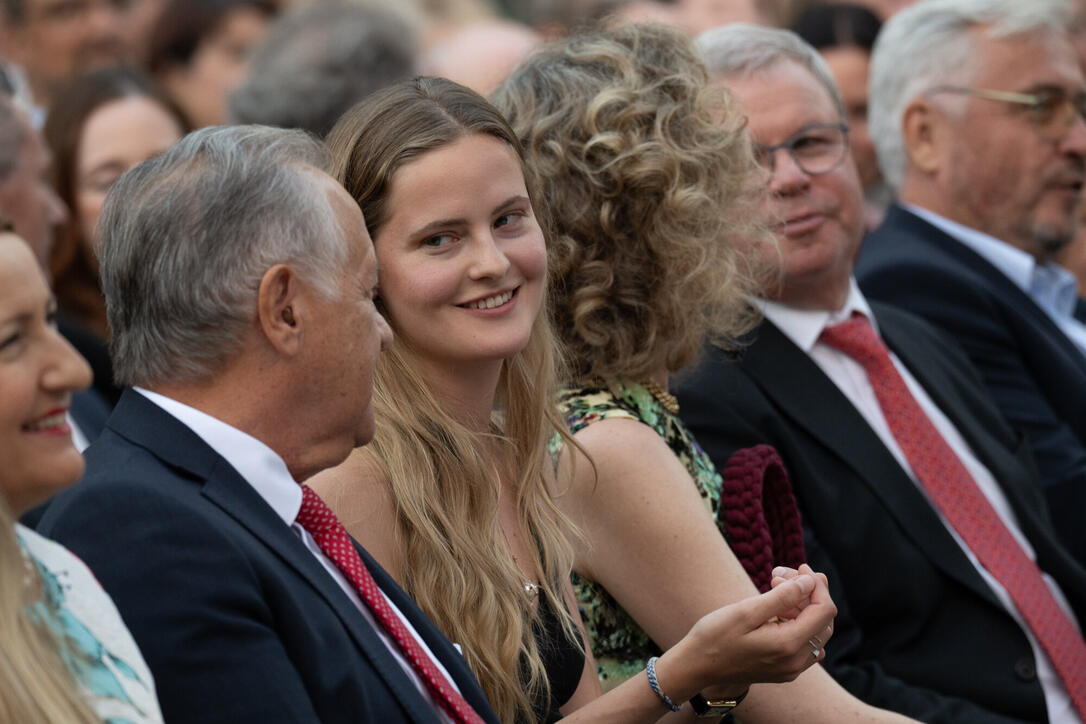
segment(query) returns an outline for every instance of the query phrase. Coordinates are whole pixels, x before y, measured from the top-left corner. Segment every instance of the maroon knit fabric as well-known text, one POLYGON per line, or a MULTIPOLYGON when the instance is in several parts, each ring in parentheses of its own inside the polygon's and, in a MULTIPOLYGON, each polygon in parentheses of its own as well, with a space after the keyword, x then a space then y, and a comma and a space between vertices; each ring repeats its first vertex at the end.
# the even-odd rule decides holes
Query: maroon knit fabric
POLYGON ((796 568, 806 561, 800 515, 788 476, 780 456, 772 446, 764 444, 736 451, 729 460, 722 474, 723 482, 719 512, 731 547, 760 592, 770 591, 773 566, 780 565, 796 568))

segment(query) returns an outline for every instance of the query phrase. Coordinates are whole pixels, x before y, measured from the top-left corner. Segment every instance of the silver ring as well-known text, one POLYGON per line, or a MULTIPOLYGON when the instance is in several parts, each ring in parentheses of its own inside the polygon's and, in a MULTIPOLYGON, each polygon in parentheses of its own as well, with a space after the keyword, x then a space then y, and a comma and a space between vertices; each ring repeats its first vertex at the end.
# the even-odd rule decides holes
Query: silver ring
POLYGON ((809 640, 809 644, 811 645, 812 649, 812 653, 816 662, 820 658, 821 652, 821 648, 813 642, 814 640, 809 640))

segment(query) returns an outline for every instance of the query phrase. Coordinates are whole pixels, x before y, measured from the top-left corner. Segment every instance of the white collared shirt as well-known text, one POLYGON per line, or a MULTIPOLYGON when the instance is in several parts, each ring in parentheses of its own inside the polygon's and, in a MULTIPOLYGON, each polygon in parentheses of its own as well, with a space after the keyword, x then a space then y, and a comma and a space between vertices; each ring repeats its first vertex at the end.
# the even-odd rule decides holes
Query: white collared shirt
POLYGON ((1077 284, 1073 273, 1052 261, 1039 266, 1034 257, 1026 252, 987 234, 953 221, 921 207, 905 204, 904 208, 936 227, 974 251, 993 265, 1033 300, 1082 353, 1086 355, 1086 327, 1073 316, 1078 297, 1077 284))
MULTIPOLYGON (((140 387, 134 389, 184 424, 233 467, 301 540, 376 631, 395 659, 433 709, 443 723, 454 724, 452 720, 434 699, 427 686, 404 657, 397 643, 376 620, 353 586, 320 548, 309 532, 295 521, 303 503, 300 484, 294 480, 282 458, 264 443, 248 434, 201 411, 165 396, 140 387)), ((389 606, 451 685, 459 691, 456 682, 397 606, 382 592, 389 606)))
MULTIPOLYGON (((836 312, 800 309, 765 300, 756 300, 766 318, 814 361, 858 411, 930 503, 930 496, 917 478, 891 431, 864 368, 850 356, 820 341, 821 334, 826 327, 846 321, 856 312, 863 313, 878 334, 877 321, 853 277, 846 305, 836 312)), ((921 408, 963 464, 1007 528, 1029 558, 1036 561, 1035 552, 1021 531, 1015 513, 992 474, 973 453, 964 438, 895 354, 890 351, 892 361, 921 408)), ((1054 667, 1025 622, 1007 592, 983 566, 939 510, 932 504, 941 522, 961 548, 968 559, 1002 604, 1023 630, 1033 651, 1038 679, 1042 687, 1051 724, 1082 724, 1054 667)), ((1074 625, 1078 623, 1063 592, 1051 577, 1042 572, 1043 578, 1058 604, 1074 625)))

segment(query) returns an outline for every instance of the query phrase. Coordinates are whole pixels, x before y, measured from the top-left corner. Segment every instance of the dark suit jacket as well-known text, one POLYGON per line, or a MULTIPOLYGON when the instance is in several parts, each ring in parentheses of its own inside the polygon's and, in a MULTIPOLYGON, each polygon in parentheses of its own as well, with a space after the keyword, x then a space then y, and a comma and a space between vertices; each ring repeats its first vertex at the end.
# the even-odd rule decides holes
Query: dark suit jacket
MULTIPOLYGON (((1046 721, 1046 709, 1028 640, 977 573, 918 488, 849 401, 812 360, 767 320, 756 332, 741 361, 732 362, 713 348, 691 376, 680 378, 678 392, 682 418, 721 469, 734 450, 763 442, 776 446, 789 470, 802 514, 811 565, 827 573, 839 614, 825 665, 833 676, 860 699, 934 723, 1046 721)), ((926 324, 908 314, 872 303, 883 337, 998 479, 1037 555, 1040 566, 1061 584, 1081 622, 1086 620, 1086 574, 1054 540, 1028 449, 1002 420, 964 356, 926 324)))
POLYGON ((1086 566, 1086 431, 1086 358, 1045 313, 999 270, 969 248, 908 211, 894 205, 881 226, 866 239, 855 273, 865 294, 920 315, 961 343, 1008 422, 1027 433, 1057 532, 1079 562, 1086 566))
MULTIPOLYGON (((303 722, 433 722, 437 718, 371 626, 297 536, 233 468, 183 424, 138 393, 126 391, 100 439, 87 451, 87 472, 81 484, 54 499, 38 530, 66 545, 89 565, 116 603, 155 676, 162 711, 168 722, 230 723, 303 722)), ((385 594, 402 610, 449 671, 469 703, 489 722, 497 722, 462 657, 398 586, 359 545, 360 554, 385 594)))

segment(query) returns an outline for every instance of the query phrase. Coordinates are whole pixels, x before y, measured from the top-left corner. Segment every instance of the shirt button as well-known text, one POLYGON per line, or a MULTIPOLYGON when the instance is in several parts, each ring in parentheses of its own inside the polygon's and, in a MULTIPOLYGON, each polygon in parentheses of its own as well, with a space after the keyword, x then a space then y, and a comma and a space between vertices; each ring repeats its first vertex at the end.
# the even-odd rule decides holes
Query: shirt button
POLYGON ((1022 680, 1028 682, 1033 681, 1036 677, 1036 667, 1034 661, 1028 657, 1023 657, 1016 662, 1014 666, 1015 674, 1022 680))

